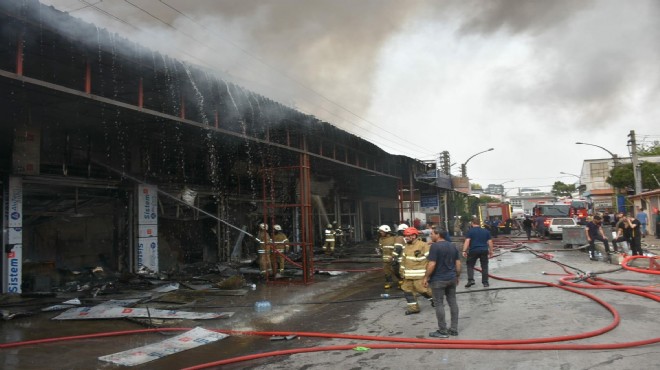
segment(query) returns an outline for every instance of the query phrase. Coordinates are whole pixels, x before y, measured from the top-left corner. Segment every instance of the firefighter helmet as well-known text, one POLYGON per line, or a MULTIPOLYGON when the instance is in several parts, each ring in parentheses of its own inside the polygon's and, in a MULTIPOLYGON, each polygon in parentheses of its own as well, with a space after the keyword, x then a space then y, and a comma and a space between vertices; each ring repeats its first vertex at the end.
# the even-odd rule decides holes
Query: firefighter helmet
POLYGON ((391 232, 391 228, 387 225, 381 225, 378 229, 378 230, 386 233, 390 233, 391 232))
POLYGON ((274 230, 277 231, 282 231, 282 227, 278 224, 275 224, 273 227, 274 230))
POLYGON ((408 228, 408 225, 404 223, 403 223, 398 226, 397 231, 402 231, 408 228))
POLYGON ((268 225, 264 223, 260 223, 259 226, 260 229, 263 230, 268 230, 268 225))
POLYGON ((414 227, 408 227, 403 231, 403 235, 406 236, 419 235, 419 231, 414 227))

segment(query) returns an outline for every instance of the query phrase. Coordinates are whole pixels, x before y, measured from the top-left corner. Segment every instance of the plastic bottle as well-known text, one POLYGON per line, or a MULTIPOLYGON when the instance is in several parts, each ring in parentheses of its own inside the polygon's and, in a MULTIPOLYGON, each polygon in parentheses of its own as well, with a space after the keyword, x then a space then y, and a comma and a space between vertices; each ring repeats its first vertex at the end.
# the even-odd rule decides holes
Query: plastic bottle
POLYGON ((255 303, 255 311, 258 312, 265 312, 270 311, 272 307, 270 302, 268 301, 258 301, 256 302, 255 303))
POLYGON ((382 298, 389 298, 390 296, 389 294, 385 293, 384 293, 380 295, 382 298))

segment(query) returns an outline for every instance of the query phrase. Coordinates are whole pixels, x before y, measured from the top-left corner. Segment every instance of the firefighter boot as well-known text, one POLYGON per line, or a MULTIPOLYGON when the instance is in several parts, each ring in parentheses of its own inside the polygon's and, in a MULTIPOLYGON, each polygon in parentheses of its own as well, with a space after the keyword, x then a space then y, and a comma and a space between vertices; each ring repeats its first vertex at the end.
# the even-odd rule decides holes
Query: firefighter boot
POLYGON ((405 315, 417 314, 420 313, 420 309, 416 299, 413 293, 406 292, 405 291, 404 296, 407 302, 407 308, 405 312, 405 315))
POLYGON ((590 260, 597 260, 597 258, 595 254, 595 251, 589 251, 589 256, 590 260))
POLYGON ((416 303, 408 303, 407 308, 405 312, 405 315, 409 315, 416 314, 420 313, 420 309, 418 304, 416 303))

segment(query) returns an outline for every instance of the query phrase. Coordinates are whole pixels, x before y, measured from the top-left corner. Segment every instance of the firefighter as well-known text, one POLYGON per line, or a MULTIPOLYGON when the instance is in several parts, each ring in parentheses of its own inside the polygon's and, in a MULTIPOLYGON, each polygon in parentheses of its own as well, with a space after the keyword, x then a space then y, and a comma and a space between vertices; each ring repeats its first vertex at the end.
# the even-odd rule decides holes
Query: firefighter
POLYGON ((403 223, 397 226, 397 233, 395 237, 392 264, 393 272, 396 277, 398 286, 400 289, 403 282, 402 278, 400 274, 400 265, 403 249, 406 243, 403 234, 404 230, 408 228, 408 224, 403 223))
POLYGON ((428 262, 427 258, 430 248, 429 244, 419 239, 419 231, 413 227, 408 227, 403 231, 403 235, 406 242, 401 258, 401 274, 404 280, 401 287, 404 293, 407 303, 406 315, 416 314, 421 311, 417 302, 417 293, 428 299, 433 307, 435 307, 430 288, 423 286, 423 279, 425 275, 428 262))
POLYGON ((289 247, 288 243, 289 243, 288 237, 282 232, 282 227, 276 223, 273 227, 273 234, 272 238, 273 242, 273 246, 278 253, 272 254, 271 263, 278 268, 279 273, 282 274, 284 269, 284 262, 285 264, 284 254, 288 252, 289 247))
POLYGON ((379 236, 379 251, 383 260, 383 269, 385 277, 384 289, 390 289, 393 281, 393 265, 392 265, 394 250, 395 237, 391 231, 391 228, 387 225, 382 225, 378 228, 379 236))
POLYGON ((258 248, 258 254, 260 269, 260 273, 265 276, 269 270, 273 269, 273 275, 275 274, 270 259, 271 250, 272 246, 271 247, 272 240, 268 232, 268 225, 264 223, 259 223, 259 230, 256 239, 259 243, 258 248))
POLYGON ((342 226, 337 223, 337 221, 333 221, 332 223, 332 227, 335 232, 335 245, 339 248, 341 248, 344 244, 344 237, 343 239, 344 234, 343 229, 340 227, 342 226))
POLYGON ((334 254, 335 244, 335 236, 336 232, 335 231, 332 224, 327 224, 324 233, 324 244, 322 248, 325 254, 329 256, 334 254))

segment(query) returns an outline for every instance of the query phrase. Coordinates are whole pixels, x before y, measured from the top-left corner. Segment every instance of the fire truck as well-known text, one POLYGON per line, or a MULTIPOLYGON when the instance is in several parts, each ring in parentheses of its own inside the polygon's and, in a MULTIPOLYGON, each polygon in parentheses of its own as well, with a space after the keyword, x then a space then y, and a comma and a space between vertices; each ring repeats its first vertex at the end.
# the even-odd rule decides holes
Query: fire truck
POLYGON ((533 216, 541 216, 545 217, 544 224, 548 227, 552 218, 561 217, 568 217, 572 218, 575 217, 582 219, 586 218, 591 212, 591 203, 585 199, 565 199, 567 200, 553 201, 539 201, 533 208, 533 216))
POLYGON ((511 205, 508 203, 487 203, 483 204, 480 204, 479 207, 480 218, 483 223, 489 224, 489 222, 495 218, 499 218, 500 222, 499 228, 501 229, 505 228, 505 221, 511 218, 512 213, 511 209, 511 205))

